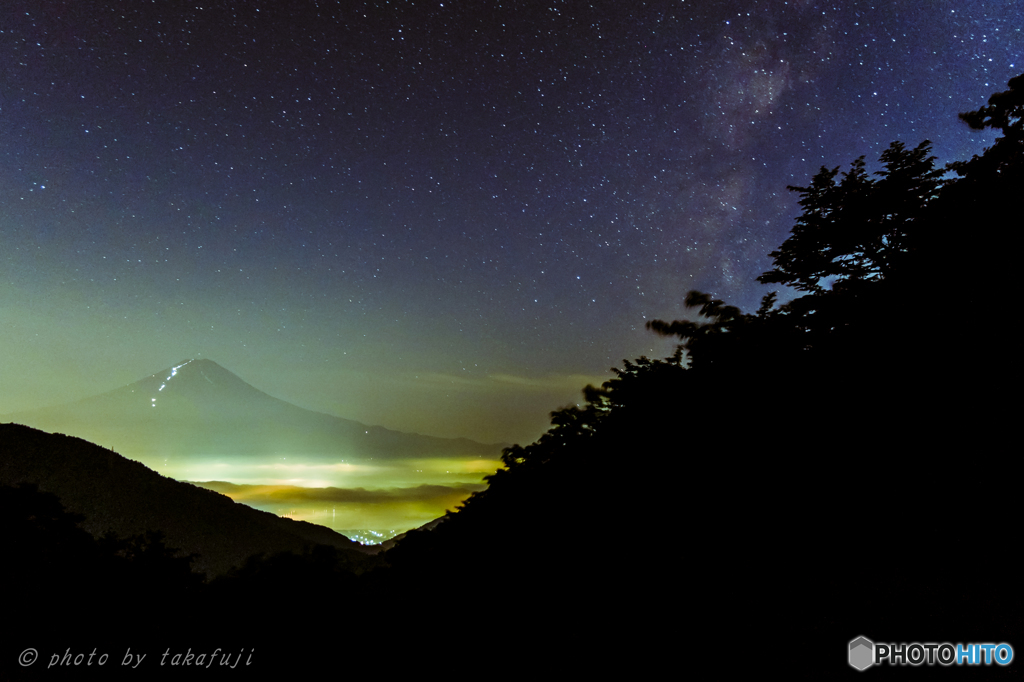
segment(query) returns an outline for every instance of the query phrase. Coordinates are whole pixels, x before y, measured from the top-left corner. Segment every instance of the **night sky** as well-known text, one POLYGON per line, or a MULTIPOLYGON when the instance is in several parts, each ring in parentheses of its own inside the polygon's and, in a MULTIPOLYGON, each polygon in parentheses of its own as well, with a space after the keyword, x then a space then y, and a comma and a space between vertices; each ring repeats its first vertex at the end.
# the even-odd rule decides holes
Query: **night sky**
POLYGON ((531 442, 547 428, 549 411, 579 399, 583 385, 603 381, 623 358, 669 355, 673 345, 643 329, 647 319, 679 319, 686 291, 699 288, 751 312, 770 289, 754 282, 794 223, 798 197, 785 185, 805 185, 820 166, 844 166, 864 154, 872 172, 889 142, 932 140, 940 164, 980 153, 995 135, 968 131, 956 113, 978 108, 1024 69, 1024 5, 1017 0, 644 2, 417 2, 4 0, 0 19, 0 414, 73 400, 112 389, 192 357, 212 359, 263 391, 305 407, 396 429, 491 442, 531 442))

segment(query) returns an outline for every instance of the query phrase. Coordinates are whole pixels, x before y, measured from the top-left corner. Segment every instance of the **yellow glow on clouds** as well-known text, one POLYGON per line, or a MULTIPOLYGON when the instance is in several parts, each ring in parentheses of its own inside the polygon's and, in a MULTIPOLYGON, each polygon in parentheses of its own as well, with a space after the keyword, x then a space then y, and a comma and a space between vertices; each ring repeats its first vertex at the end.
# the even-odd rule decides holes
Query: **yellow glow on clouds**
POLYGON ((201 485, 218 491, 241 503, 285 517, 320 524, 341 532, 357 530, 364 532, 375 531, 385 539, 438 518, 447 510, 453 510, 482 485, 462 487, 434 486, 426 485, 413 488, 380 490, 323 488, 305 488, 293 486, 256 486, 225 484, 210 482, 201 485))
POLYGON ((384 539, 427 523, 456 508, 475 491, 486 488, 483 478, 503 466, 499 460, 440 458, 399 460, 376 464, 358 463, 313 464, 280 462, 265 464, 210 462, 180 464, 161 472, 179 480, 185 480, 228 496, 237 502, 278 515, 319 524, 350 535, 357 529, 364 538, 372 530, 384 539))

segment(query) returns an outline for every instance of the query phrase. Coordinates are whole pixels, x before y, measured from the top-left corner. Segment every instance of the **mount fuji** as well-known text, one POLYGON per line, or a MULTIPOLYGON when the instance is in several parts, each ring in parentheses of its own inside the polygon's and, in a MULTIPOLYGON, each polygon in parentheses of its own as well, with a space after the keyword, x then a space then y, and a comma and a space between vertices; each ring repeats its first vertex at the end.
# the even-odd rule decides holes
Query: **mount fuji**
POLYGON ((4 415, 3 420, 79 437, 143 460, 181 460, 210 457, 254 461, 296 457, 306 461, 371 460, 429 457, 479 457, 498 459, 502 445, 485 445, 466 439, 447 439, 400 432, 307 410, 262 392, 210 359, 188 359, 126 386, 69 404, 4 415))

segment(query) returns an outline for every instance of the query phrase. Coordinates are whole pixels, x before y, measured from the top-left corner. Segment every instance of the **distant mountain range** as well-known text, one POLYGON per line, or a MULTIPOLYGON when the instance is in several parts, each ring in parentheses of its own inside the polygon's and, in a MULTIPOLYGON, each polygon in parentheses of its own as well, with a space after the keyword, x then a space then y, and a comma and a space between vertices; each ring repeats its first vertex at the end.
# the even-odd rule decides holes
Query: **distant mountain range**
POLYGON ((287 551, 302 552, 304 548, 317 544, 330 545, 350 554, 356 563, 372 551, 329 529, 312 524, 283 518, 236 503, 224 495, 165 477, 112 451, 80 439, 59 434, 49 434, 18 424, 0 424, 0 485, 16 486, 25 482, 37 484, 40 490, 57 494, 66 509, 85 516, 82 527, 98 538, 109 530, 124 538, 157 529, 165 534, 166 546, 201 555, 192 568, 213 576, 222 574, 254 554, 287 551))
POLYGON ((284 456, 312 461, 364 460, 421 457, 483 457, 497 460, 503 445, 485 445, 466 439, 447 439, 399 432, 307 410, 264 393, 209 359, 186 360, 124 387, 72 403, 6 415, 1 420, 80 437, 142 460, 204 458, 246 458, 247 462, 284 456))

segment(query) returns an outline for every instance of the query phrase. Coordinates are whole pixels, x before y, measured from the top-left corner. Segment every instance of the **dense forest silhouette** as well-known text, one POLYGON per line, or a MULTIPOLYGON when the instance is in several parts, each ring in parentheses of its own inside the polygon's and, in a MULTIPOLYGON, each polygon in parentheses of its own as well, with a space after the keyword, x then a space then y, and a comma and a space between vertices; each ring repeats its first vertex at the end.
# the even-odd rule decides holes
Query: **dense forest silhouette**
MULTIPOLYGON (((849 673, 844 646, 859 635, 887 642, 1005 642, 1024 647, 1016 538, 1019 533, 1014 448, 1006 448, 1011 408, 998 385, 1014 378, 1007 333, 1012 248, 997 237, 1021 224, 1019 191, 1024 187, 1024 78, 1021 74, 977 111, 960 114, 966 126, 1000 131, 994 145, 972 159, 936 168, 930 142, 890 144, 873 172, 862 156, 846 168, 822 168, 798 193, 803 211, 759 282, 786 287, 765 297, 759 310, 748 314, 706 293, 691 291, 685 300, 695 319, 648 322, 650 331, 680 341, 671 358, 627 360, 604 385, 584 388, 585 403, 552 412, 550 429, 535 443, 503 450, 504 469, 433 529, 411 532, 380 557, 360 563, 330 547, 254 558, 214 581, 199 582, 158 536, 92 540, 54 500, 28 487, 3 491, 5 516, 21 514, 4 532, 12 578, 49 595, 48 613, 61 613, 64 598, 98 585, 89 613, 133 590, 150 600, 166 633, 230 631, 241 647, 260 639, 262 665, 300 665, 287 652, 359 652, 388 671, 473 660, 472 671, 629 669, 633 676, 704 666, 729 670, 776 668, 788 677, 820 679, 849 673)), ((867 675, 908 674, 913 671, 880 668, 867 675)))
POLYGON ((760 282, 787 286, 799 294, 781 305, 773 292, 752 315, 700 291, 686 296, 694 320, 651 321, 650 330, 681 341, 672 358, 627 360, 611 381, 584 389, 585 404, 553 412, 551 429, 532 445, 504 450, 504 469, 431 533, 413 534, 387 554, 395 571, 412 587, 418 582, 480 589, 489 610, 525 617, 509 639, 640 665, 682 648, 681 641, 722 637, 751 644, 748 650, 712 643, 704 654, 723 666, 761 662, 754 644, 770 634, 800 646, 803 659, 784 665, 787 675, 797 677, 849 672, 841 646, 864 632, 879 641, 1011 641, 1022 632, 1013 537, 1017 534, 1015 458, 1005 450, 1010 408, 995 379, 1006 376, 1011 356, 1002 327, 1010 285, 1010 254, 990 241, 998 229, 1020 224, 1019 191, 1024 185, 1024 74, 982 108, 960 116, 971 128, 996 128, 1001 135, 981 156, 938 169, 928 140, 912 148, 895 141, 880 157, 881 168, 872 174, 861 157, 846 170, 822 168, 806 187, 795 187, 803 211, 760 282))

